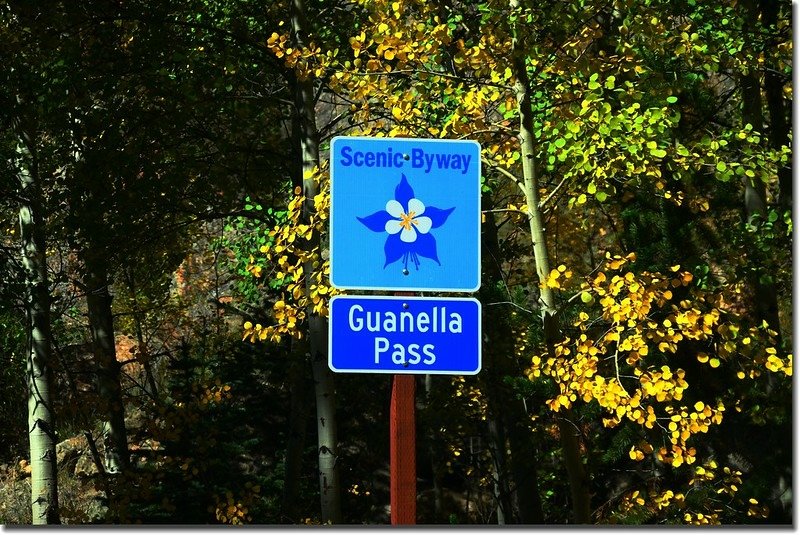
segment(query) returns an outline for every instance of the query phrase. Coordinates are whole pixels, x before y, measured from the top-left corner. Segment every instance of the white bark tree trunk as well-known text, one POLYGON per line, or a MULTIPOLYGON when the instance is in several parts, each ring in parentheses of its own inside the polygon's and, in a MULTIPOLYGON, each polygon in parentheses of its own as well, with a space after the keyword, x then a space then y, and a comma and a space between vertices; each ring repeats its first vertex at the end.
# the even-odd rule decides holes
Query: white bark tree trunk
MULTIPOLYGON (((308 338, 315 389, 318 438, 318 465, 322 522, 341 523, 341 495, 337 462, 337 451, 338 445, 334 377, 328 366, 327 319, 314 313, 310 305, 307 311, 308 325, 308 338)), ((296 80, 296 106, 299 116, 300 144, 303 178, 302 190, 306 200, 303 211, 305 221, 315 212, 313 200, 318 191, 318 185, 312 173, 319 164, 319 142, 314 104, 313 79, 296 80)), ((296 47, 303 47, 309 31, 304 0, 294 0, 292 6, 292 30, 296 47)), ((318 268, 310 261, 304 267, 306 282, 306 292, 310 302, 312 275, 318 268)), ((320 237, 315 233, 314 238, 307 243, 308 251, 315 251, 319 257, 320 237)))
POLYGON ((32 152, 23 139, 18 146, 18 177, 20 182, 22 202, 19 209, 20 233, 22 244, 22 262, 24 267, 27 290, 25 301, 29 332, 29 346, 26 375, 28 390, 28 429, 30 445, 32 518, 32 524, 59 524, 57 479, 56 442, 51 386, 52 339, 50 321, 50 297, 49 293, 42 203, 37 164, 32 152))
MULTIPOLYGON (((512 71, 515 79, 514 86, 520 117, 520 129, 519 134, 525 193, 528 210, 530 231, 534 251, 536 271, 540 282, 546 281, 551 270, 540 206, 538 174, 535 158, 535 149, 530 84, 525 61, 525 54, 515 27, 512 42, 512 71)), ((571 491, 574 523, 591 523, 590 499, 588 475, 580 455, 578 431, 572 421, 570 410, 564 410, 558 420, 563 453, 571 491)), ((548 286, 541 285, 540 302, 546 345, 549 353, 553 353, 555 345, 560 337, 560 328, 556 314, 554 294, 548 286)), ((511 9, 517 9, 519 4, 518 0, 510 0, 511 9)))

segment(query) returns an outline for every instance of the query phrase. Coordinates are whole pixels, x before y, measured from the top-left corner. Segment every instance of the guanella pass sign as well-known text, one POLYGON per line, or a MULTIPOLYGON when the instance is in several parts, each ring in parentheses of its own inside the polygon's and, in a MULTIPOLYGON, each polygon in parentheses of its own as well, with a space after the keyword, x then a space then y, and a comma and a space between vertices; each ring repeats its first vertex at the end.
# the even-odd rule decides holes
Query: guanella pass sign
POLYGON ((472 375, 479 372, 481 365, 481 303, 474 298, 435 298, 388 296, 334 296, 330 303, 329 342, 329 368, 338 372, 472 375))
MULTIPOLYGON (((393 291, 475 292, 480 287, 480 146, 474 141, 348 137, 337 137, 331 143, 330 285, 343 289, 393 291)), ((336 372, 363 373, 473 375, 481 370, 481 305, 476 299, 428 297, 333 296, 329 309, 329 368, 336 372)))

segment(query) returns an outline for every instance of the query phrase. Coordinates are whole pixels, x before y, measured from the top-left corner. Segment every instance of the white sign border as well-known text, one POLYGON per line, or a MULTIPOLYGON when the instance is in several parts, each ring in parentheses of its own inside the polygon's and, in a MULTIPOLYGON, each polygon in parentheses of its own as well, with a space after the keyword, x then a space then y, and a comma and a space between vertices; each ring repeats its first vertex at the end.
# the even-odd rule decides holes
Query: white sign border
POLYGON ((419 138, 387 137, 352 136, 335 136, 331 141, 329 154, 330 184, 331 199, 329 217, 329 234, 328 239, 330 274, 329 280, 331 287, 342 290, 398 291, 437 292, 464 293, 475 293, 481 288, 481 227, 482 223, 481 198, 481 178, 482 174, 481 153, 481 146, 476 140, 462 140, 419 138), (335 175, 334 171, 335 167, 333 160, 335 152, 335 143, 340 140, 383 141, 392 141, 439 144, 448 142, 469 143, 476 145, 478 153, 478 173, 477 188, 478 210, 476 236, 477 266, 476 286, 472 288, 388 286, 369 286, 339 285, 334 280, 334 246, 334 228, 335 206, 333 196, 335 175))
POLYGON ((478 374, 482 369, 482 304, 478 299, 471 297, 434 297, 412 296, 386 296, 364 295, 336 295, 331 298, 328 307, 329 312, 333 310, 333 302, 337 300, 361 299, 374 300, 378 299, 400 301, 406 300, 417 301, 468 301, 476 303, 478 308, 477 335, 477 367, 474 371, 452 370, 445 370, 425 371, 425 369, 410 371, 391 369, 338 369, 333 366, 332 340, 334 329, 331 312, 328 318, 328 368, 335 373, 358 373, 404 375, 426 375, 473 376, 478 374))

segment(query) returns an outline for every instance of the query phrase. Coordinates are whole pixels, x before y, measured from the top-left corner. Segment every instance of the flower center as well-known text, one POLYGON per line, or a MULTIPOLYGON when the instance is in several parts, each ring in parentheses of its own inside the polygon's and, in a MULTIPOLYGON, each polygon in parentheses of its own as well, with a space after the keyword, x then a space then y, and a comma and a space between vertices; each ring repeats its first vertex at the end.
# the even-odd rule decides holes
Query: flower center
POLYGON ((402 213, 401 216, 400 226, 407 230, 411 230, 411 225, 418 225, 418 222, 413 220, 415 216, 415 212, 411 211, 408 214, 402 213))

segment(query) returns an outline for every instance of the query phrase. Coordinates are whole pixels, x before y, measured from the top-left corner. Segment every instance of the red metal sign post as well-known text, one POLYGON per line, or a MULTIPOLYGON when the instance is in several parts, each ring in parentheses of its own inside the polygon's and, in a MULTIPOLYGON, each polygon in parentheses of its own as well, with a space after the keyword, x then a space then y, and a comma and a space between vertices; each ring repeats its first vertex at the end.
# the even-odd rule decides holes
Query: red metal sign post
POLYGON ((414 375, 394 375, 390 409, 390 504, 392 525, 416 525, 416 443, 415 420, 415 397, 416 383, 414 375))

